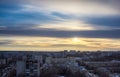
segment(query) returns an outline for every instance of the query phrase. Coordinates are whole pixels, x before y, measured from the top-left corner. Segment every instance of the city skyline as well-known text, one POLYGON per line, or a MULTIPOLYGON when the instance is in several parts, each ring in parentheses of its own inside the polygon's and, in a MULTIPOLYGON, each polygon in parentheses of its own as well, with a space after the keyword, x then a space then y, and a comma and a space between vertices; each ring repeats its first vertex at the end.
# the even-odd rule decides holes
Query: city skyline
POLYGON ((0 50, 29 50, 46 51, 77 50, 83 50, 81 51, 90 50, 95 50, 93 51, 100 50, 120 50, 120 1, 118 0, 18 0, 0 0, 0 50))

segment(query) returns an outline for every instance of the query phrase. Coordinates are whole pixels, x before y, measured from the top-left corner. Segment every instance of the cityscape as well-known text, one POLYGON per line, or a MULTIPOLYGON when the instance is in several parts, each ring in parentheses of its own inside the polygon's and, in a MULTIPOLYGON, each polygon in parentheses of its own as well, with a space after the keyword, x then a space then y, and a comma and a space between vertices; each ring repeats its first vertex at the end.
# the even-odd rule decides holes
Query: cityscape
POLYGON ((0 77, 120 77, 120 0, 0 0, 0 77))
POLYGON ((1 51, 0 54, 0 77, 120 77, 120 51, 100 51, 92 52, 86 51, 84 52, 72 50, 65 50, 63 51, 53 52, 27 51, 1 51))

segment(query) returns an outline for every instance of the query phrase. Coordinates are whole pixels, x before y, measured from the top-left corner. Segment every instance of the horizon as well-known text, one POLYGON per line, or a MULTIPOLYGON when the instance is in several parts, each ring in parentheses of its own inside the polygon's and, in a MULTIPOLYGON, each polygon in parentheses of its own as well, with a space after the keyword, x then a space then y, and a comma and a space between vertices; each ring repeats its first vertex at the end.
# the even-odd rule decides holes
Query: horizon
POLYGON ((72 52, 76 52, 77 54, 77 52, 81 53, 88 52, 96 52, 94 53, 99 52, 119 52, 120 50, 102 50, 90 51, 92 50, 86 51, 74 50, 62 50, 52 51, 54 50, 51 51, 47 50, 49 51, 45 51, 37 50, 38 51, 32 50, 0 50, 0 52, 29 52, 27 53, 31 52, 35 52, 46 53, 48 52, 49 54, 49 52, 52 53, 56 52, 54 53, 65 52, 69 52, 67 53, 72 52))

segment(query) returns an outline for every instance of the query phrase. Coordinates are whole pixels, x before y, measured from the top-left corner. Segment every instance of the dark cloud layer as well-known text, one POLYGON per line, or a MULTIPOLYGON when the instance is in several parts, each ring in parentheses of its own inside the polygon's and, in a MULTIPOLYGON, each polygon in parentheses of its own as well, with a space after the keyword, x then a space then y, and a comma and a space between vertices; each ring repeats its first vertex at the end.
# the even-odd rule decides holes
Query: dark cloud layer
POLYGON ((85 22, 90 24, 102 26, 108 26, 115 27, 119 27, 120 29, 120 16, 118 15, 114 16, 99 16, 95 17, 97 16, 91 17, 86 17, 84 18, 85 22))
POLYGON ((7 45, 12 43, 14 41, 10 40, 0 40, 0 45, 7 45))
POLYGON ((73 36, 81 37, 96 38, 120 38, 120 34, 119 36, 120 32, 120 29, 108 30, 94 30, 80 31, 60 31, 52 30, 48 30, 44 29, 46 30, 41 29, 35 30, 37 29, 33 30, 35 29, 22 30, 24 29, 20 30, 19 29, 15 30, 0 30, 0 35, 5 35, 6 36, 10 35, 17 36, 39 36, 54 37, 75 37, 73 36))

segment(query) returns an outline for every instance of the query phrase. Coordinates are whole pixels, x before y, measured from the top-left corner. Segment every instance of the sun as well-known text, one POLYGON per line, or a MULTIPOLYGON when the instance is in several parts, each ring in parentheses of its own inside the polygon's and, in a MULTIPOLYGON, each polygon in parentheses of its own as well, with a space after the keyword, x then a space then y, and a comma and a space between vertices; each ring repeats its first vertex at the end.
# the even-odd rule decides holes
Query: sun
POLYGON ((74 41, 72 42, 78 42, 80 40, 76 37, 75 36, 72 40, 74 41))

